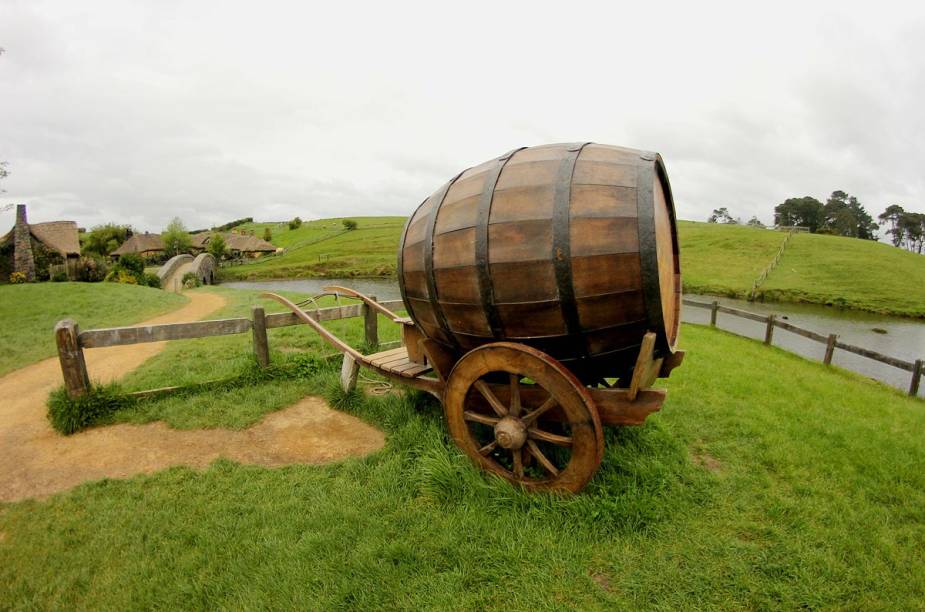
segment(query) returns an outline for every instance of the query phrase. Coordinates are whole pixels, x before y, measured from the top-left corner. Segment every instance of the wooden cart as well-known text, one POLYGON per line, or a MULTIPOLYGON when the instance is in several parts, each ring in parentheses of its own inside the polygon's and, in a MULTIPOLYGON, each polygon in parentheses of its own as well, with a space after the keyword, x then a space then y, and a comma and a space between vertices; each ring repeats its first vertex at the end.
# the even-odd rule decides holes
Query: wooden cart
POLYGON ((531 490, 579 491, 590 481, 602 460, 604 447, 602 426, 639 425, 663 404, 666 391, 649 388, 657 377, 667 377, 681 362, 684 354, 680 350, 665 358, 654 358, 655 333, 646 333, 629 379, 621 379, 612 384, 603 378, 593 385, 584 385, 566 366, 542 351, 517 342, 490 342, 457 356, 441 344, 425 336, 410 318, 400 317, 367 296, 344 287, 328 287, 324 290, 363 301, 366 305, 401 326, 402 347, 365 356, 335 336, 290 300, 273 293, 263 294, 283 304, 344 355, 343 374, 348 379, 361 365, 397 382, 430 393, 442 402, 450 434, 456 444, 480 467, 531 490))

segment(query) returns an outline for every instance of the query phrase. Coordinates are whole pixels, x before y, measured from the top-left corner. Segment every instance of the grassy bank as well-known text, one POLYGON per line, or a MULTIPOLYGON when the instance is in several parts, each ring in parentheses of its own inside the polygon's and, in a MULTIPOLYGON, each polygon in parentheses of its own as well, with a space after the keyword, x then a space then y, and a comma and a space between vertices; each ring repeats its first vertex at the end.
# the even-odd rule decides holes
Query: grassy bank
MULTIPOLYGON (((388 432, 387 448, 371 457, 329 465, 265 469, 221 460, 202 473, 181 467, 125 480, 90 483, 43 501, 0 505, 0 603, 20 607, 193 608, 614 608, 916 608, 925 597, 925 447, 921 438, 925 417, 921 403, 872 381, 708 328, 685 325, 681 337, 689 356, 669 382, 669 402, 643 427, 608 431, 605 462, 584 494, 569 498, 524 495, 475 471, 448 440, 438 406, 418 395, 344 396, 336 391, 337 365, 294 387, 267 385, 248 396, 201 394, 176 405, 165 399, 119 421, 164 418, 175 427, 244 426, 306 390, 321 391, 340 406, 388 432)), ((251 358, 248 336, 175 342, 126 381, 130 387, 162 386, 197 377, 227 374, 251 358)), ((275 360, 302 350, 322 353, 309 330, 301 326, 270 331, 275 360)), ((362 336, 360 320, 332 324, 356 344, 362 336)), ((240 294, 222 315, 244 312, 254 295, 240 294)))
POLYGON ((400 233, 405 221, 405 217, 351 217, 359 225, 355 230, 347 231, 342 224, 342 219, 324 219, 303 223, 298 229, 290 230, 287 223, 252 223, 241 226, 239 230, 254 231, 258 237, 262 237, 266 228, 270 228, 273 244, 286 249, 284 254, 265 257, 245 264, 222 269, 222 278, 241 280, 299 277, 378 276, 394 276, 396 271, 396 251, 400 233))
MULTIPOLYGON (((881 243, 822 235, 799 234, 793 238, 780 263, 760 290, 757 297, 766 301, 808 302, 910 317, 925 317, 925 258, 881 243)), ((395 276, 397 248, 404 219, 400 217, 358 218, 360 228, 346 233, 338 218, 304 223, 297 231, 280 223, 250 224, 243 227, 262 235, 263 227, 270 227, 274 243, 290 250, 282 254, 247 264, 223 269, 223 276, 229 280, 312 277, 395 276)), ((678 221, 684 291, 745 298, 755 280, 775 256, 784 238, 782 233, 747 227, 678 221)))
POLYGON ((187 301, 184 297, 152 288, 112 283, 41 283, 43 284, 0 285, 0 350, 0 375, 41 359, 55 355, 54 326, 60 319, 73 318, 84 329, 132 324, 177 308, 187 301))

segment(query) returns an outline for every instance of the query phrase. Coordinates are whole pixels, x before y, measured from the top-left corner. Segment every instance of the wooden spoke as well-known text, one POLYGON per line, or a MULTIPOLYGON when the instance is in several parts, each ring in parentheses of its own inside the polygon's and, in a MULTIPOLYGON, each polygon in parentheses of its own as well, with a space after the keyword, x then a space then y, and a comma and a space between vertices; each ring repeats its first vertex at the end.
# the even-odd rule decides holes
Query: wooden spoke
POLYGON ((512 416, 519 416, 521 409, 520 386, 520 376, 516 374, 509 374, 510 382, 511 399, 509 413, 512 416))
POLYGON ((550 409, 557 405, 556 399, 551 395, 539 408, 529 413, 522 418, 525 426, 529 427, 541 416, 550 409))
POLYGON ((464 416, 465 420, 479 423, 490 426, 496 425, 500 419, 498 418, 488 416, 478 413, 470 411, 465 411, 464 416))
POLYGON ((523 463, 522 452, 520 448, 512 450, 513 466, 513 472, 517 478, 523 478, 524 474, 524 468, 523 463))
POLYGON ((503 417, 507 415, 507 409, 498 399, 491 390, 489 386, 482 380, 479 380, 474 383, 474 386, 489 403, 498 416, 503 417))
POLYGON ((497 445, 497 441, 492 441, 492 442, 480 448, 478 452, 483 456, 486 456, 495 449, 497 445))
POLYGON ((535 428, 529 428, 527 432, 529 438, 543 441, 560 446, 569 447, 571 446, 573 441, 572 437, 555 434, 535 428))
POLYGON ((558 476, 559 471, 548 459, 542 452, 533 440, 528 440, 526 446, 529 453, 553 476, 558 476))

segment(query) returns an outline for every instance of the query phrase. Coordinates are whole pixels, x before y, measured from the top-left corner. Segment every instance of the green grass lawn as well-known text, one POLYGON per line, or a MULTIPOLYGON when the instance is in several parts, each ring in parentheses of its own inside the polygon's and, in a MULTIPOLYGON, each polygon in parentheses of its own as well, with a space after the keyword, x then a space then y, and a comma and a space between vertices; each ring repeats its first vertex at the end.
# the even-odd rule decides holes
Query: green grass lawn
POLYGON ((280 255, 265 256, 255 261, 222 269, 222 279, 251 279, 326 276, 393 276, 396 271, 396 255, 400 234, 405 221, 405 217, 351 217, 359 224, 356 230, 346 231, 342 224, 342 219, 324 219, 304 223, 297 229, 289 231, 287 223, 251 223, 240 226, 240 230, 253 230, 258 237, 262 237, 265 228, 270 228, 273 244, 285 248, 286 252, 280 255))
MULTIPOLYGON (((92 482, 46 500, 0 505, 0 606, 30 608, 240 608, 666 609, 919 608, 925 597, 925 411, 922 403, 876 382, 709 328, 685 324, 681 341, 689 356, 668 382, 669 400, 643 427, 609 430, 602 468, 583 494, 574 497, 530 496, 476 471, 448 440, 438 405, 419 394, 345 397, 337 391, 337 363, 305 381, 262 385, 245 395, 204 393, 177 403, 169 399, 143 404, 136 415, 117 415, 122 422, 164 418, 174 427, 245 426, 307 391, 321 391, 339 406, 388 432, 387 448, 371 456, 324 466, 296 465, 272 470, 220 460, 203 472, 180 467, 129 479, 92 482)), ((248 335, 174 343, 125 381, 132 389, 228 375, 252 359, 248 335)), ((306 327, 270 330, 274 361, 304 349, 324 354, 306 327)), ((255 294, 224 292, 232 299, 222 317, 245 313, 255 294)), ((358 346, 362 336, 360 319, 330 324, 358 346)))
POLYGON ((56 354, 53 328, 60 319, 73 318, 84 329, 132 324, 177 308, 187 302, 186 298, 156 289, 115 283, 43 283, 39 284, 0 285, 0 351, 0 375, 42 359, 56 354))

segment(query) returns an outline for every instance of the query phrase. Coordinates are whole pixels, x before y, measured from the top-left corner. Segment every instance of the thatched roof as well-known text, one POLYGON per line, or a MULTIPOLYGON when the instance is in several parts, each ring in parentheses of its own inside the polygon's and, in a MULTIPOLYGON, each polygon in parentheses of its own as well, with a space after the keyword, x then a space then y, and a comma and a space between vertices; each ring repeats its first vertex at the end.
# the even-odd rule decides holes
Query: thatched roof
MULTIPOLYGON (((32 236, 48 248, 66 257, 70 255, 80 255, 80 248, 77 223, 73 221, 56 221, 42 223, 28 224, 32 236)), ((12 230, 0 239, 0 244, 4 244, 14 236, 12 230)))
POLYGON ((164 246, 160 234, 155 234, 146 233, 142 234, 134 234, 115 250, 111 254, 120 256, 131 253, 141 253, 155 251, 164 251, 164 246))
POLYGON ((56 251, 65 257, 69 255, 80 255, 80 248, 77 223, 73 221, 54 221, 45 223, 29 224, 30 231, 35 238, 49 248, 56 251))

